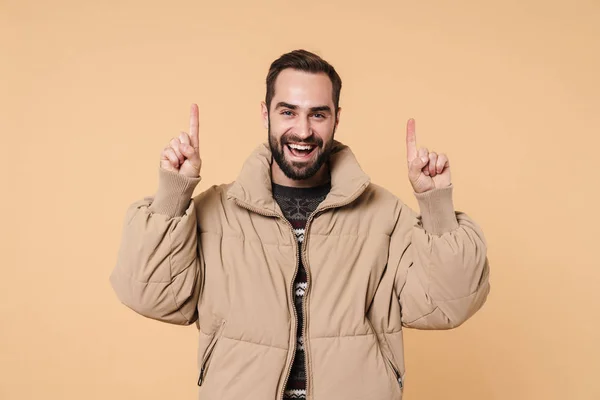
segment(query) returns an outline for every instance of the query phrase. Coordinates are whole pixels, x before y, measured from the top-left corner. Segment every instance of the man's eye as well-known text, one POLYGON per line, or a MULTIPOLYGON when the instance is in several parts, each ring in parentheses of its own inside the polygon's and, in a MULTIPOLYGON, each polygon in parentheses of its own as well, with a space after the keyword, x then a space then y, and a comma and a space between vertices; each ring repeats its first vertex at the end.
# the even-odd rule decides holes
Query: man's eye
POLYGON ((318 113, 314 114, 315 117, 320 118, 320 119, 325 118, 324 114, 318 113))
POLYGON ((286 110, 281 113, 282 115, 291 116, 292 114, 292 112, 288 110, 286 110))

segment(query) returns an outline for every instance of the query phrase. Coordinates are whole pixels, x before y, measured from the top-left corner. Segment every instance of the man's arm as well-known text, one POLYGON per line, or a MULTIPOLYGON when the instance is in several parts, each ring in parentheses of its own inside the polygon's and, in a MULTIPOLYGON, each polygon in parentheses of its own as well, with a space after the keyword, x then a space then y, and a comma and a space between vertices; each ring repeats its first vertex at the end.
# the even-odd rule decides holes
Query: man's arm
POLYGON ((132 204, 127 210, 116 264, 110 277, 111 284, 121 302, 138 313, 147 317, 170 323, 186 325, 193 323, 197 319, 196 308, 201 278, 201 254, 198 250, 196 207, 190 197, 200 178, 190 178, 160 168, 159 177, 159 188, 155 197, 147 197, 132 204))
POLYGON ((182 132, 177 138, 173 138, 161 153, 158 189, 154 197, 147 197, 132 204, 127 210, 117 262, 110 277, 110 282, 118 297, 124 304, 144 316, 170 323, 188 325, 197 319, 197 304, 203 269, 202 253, 198 247, 196 207, 191 197, 200 179, 201 160, 199 148, 198 109, 197 104, 192 104, 190 111, 190 133, 182 132))
POLYGON ((490 290, 486 240, 480 227, 464 213, 455 212, 452 197, 453 186, 451 182, 450 164, 446 154, 431 152, 426 148, 417 149, 414 118, 407 122, 406 140, 408 175, 422 215, 417 215, 405 205, 401 205, 391 239, 390 255, 393 265, 398 265, 395 283, 402 309, 402 322, 404 326, 422 329, 447 329, 459 326, 482 307, 490 290))
POLYGON ((406 205, 401 206, 396 226, 391 239, 390 262, 398 267, 396 278, 396 286, 402 311, 402 326, 420 329, 449 329, 461 325, 483 306, 490 290, 486 240, 480 227, 465 213, 454 211, 452 196, 453 185, 416 195, 422 214, 417 214, 406 205))

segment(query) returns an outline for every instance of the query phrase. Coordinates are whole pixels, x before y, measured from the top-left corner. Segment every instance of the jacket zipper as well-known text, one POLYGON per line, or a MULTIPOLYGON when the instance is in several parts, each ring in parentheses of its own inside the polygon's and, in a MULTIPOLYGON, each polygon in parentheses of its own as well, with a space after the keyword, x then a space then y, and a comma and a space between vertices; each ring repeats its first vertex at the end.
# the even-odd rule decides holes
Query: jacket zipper
POLYGON ((311 278, 310 269, 308 264, 308 260, 306 255, 309 238, 309 228, 314 216, 329 209, 341 207, 349 204, 362 194, 363 191, 369 183, 367 182, 360 187, 355 193, 344 201, 315 210, 309 217, 306 224, 304 240, 301 247, 303 264, 307 275, 307 285, 303 299, 303 337, 304 341, 306 388, 306 397, 307 399, 311 398, 309 391, 309 383, 311 383, 309 378, 310 366, 309 346, 308 331, 308 296, 311 286, 310 282, 311 278))
POLYGON ((207 350, 206 355, 205 355, 201 365, 201 370, 199 376, 198 382, 198 386, 201 386, 204 380, 205 370, 210 359, 216 346, 216 345, 220 338, 225 322, 224 320, 216 333, 212 342, 207 350))
MULTIPOLYGON (((388 361, 394 372, 396 376, 397 381, 400 387, 400 389, 403 389, 404 385, 403 378, 398 367, 397 367, 392 359, 394 357, 392 353, 391 358, 388 358, 388 357, 384 355, 388 361)), ((383 337, 390 352, 392 352, 392 349, 384 333, 383 337)))
MULTIPOLYGON (((351 196, 344 201, 321 208, 314 211, 310 214, 305 227, 305 236, 300 250, 304 267, 307 275, 307 287, 303 299, 303 332, 305 360, 306 386, 307 399, 310 397, 309 392, 309 372, 310 368, 309 363, 310 362, 307 332, 308 318, 307 308, 308 298, 308 293, 310 289, 310 272, 306 256, 306 251, 308 243, 310 225, 315 215, 329 209, 345 206, 353 201, 360 196, 365 188, 369 185, 368 180, 351 196)), ((296 260, 294 275, 291 283, 290 292, 291 298, 294 299, 294 284, 298 270, 299 258, 299 250, 297 244, 297 239, 293 227, 285 217, 275 212, 266 212, 236 198, 234 198, 236 204, 264 216, 271 216, 280 218, 289 226, 292 234, 295 248, 296 260)), ((296 345, 297 339, 296 334, 298 326, 298 318, 295 306, 293 303, 293 309, 295 324, 292 358, 288 365, 285 379, 281 389, 279 398, 283 400, 284 393, 291 370, 296 350, 296 345)))
POLYGON ((289 221, 283 216, 275 212, 269 213, 254 207, 234 197, 234 201, 240 206, 254 212, 264 216, 269 216, 276 217, 284 221, 290 228, 294 246, 294 251, 296 256, 296 260, 294 272, 290 287, 289 294, 291 295, 293 312, 295 324, 294 333, 293 332, 292 356, 287 366, 285 379, 281 389, 279 398, 283 400, 284 393, 291 370, 295 356, 296 350, 297 335, 296 334, 298 327, 298 318, 294 302, 294 284, 298 271, 299 257, 299 252, 296 235, 293 227, 289 221))
MULTIPOLYGON (((391 359, 382 351, 381 352, 382 356, 391 368, 395 375, 397 381, 400 387, 400 389, 403 389, 404 385, 404 383, 401 375, 399 371, 395 366, 391 359)), ((376 338, 377 334, 373 325, 367 316, 366 319, 370 326, 372 330, 376 338)), ((388 346, 389 349, 389 343, 387 346, 388 346)), ((385 336, 384 339, 385 341, 385 336)))
POLYGON ((397 381, 400 387, 400 389, 403 389, 404 383, 403 385, 403 380, 401 375, 397 369, 393 364, 391 360, 384 354, 382 353, 386 361, 393 371, 395 375, 397 381))

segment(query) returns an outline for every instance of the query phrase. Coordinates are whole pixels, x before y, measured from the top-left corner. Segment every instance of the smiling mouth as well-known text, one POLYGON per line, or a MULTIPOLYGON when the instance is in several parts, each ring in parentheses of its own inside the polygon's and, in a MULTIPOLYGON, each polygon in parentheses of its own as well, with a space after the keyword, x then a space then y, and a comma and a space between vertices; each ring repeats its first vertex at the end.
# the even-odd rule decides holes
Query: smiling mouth
POLYGON ((317 146, 315 145, 310 145, 290 144, 286 144, 285 146, 290 154, 295 158, 304 160, 310 158, 314 153, 317 146))

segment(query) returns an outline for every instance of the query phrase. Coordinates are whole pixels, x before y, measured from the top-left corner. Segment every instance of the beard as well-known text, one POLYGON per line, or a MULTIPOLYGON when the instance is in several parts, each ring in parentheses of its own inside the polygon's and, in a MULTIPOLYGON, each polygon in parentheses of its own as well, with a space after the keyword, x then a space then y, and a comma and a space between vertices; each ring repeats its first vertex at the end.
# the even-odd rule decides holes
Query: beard
POLYGON ((273 158, 287 178, 294 180, 304 180, 313 177, 329 159, 333 148, 335 129, 334 127, 331 138, 326 144, 322 139, 314 135, 304 139, 299 138, 292 134, 283 134, 278 141, 271 133, 270 121, 269 120, 268 139, 273 158), (290 142, 300 143, 317 146, 313 151, 317 152, 316 157, 312 156, 310 160, 303 162, 291 161, 286 158, 284 148, 290 142))

